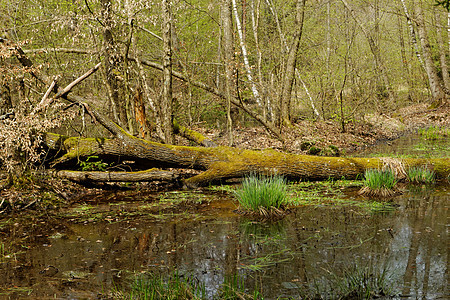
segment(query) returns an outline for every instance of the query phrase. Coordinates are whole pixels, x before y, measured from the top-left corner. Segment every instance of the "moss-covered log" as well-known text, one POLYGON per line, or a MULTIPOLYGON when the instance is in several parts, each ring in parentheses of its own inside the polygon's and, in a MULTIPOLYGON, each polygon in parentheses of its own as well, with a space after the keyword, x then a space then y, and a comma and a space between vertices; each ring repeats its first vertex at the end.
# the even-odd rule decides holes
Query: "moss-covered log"
POLYGON ((137 182, 160 181, 174 181, 180 176, 173 172, 156 169, 147 170, 135 172, 112 172, 104 171, 106 172, 96 171, 75 171, 61 170, 56 173, 57 176, 81 183, 86 182, 137 182))
MULTIPOLYGON (((93 155, 104 157, 116 156, 145 162, 149 165, 197 169, 205 171, 184 181, 189 186, 195 186, 204 185, 219 180, 240 177, 251 173, 278 174, 291 178, 300 179, 321 180, 331 178, 343 178, 352 179, 363 174, 366 169, 373 168, 381 168, 386 162, 381 158, 323 157, 283 153, 272 150, 255 151, 245 150, 229 147, 220 147, 210 148, 167 145, 148 141, 136 138, 124 133, 113 139, 83 138, 66 137, 54 134, 47 134, 46 138, 47 144, 51 148, 64 150, 65 154, 57 160, 56 164, 80 157, 87 157, 93 155)), ((405 167, 426 166, 435 171, 438 177, 445 178, 450 175, 450 163, 449 158, 428 159, 420 159, 406 158, 400 160, 405 167)))
POLYGON ((210 140, 200 133, 180 125, 176 120, 175 121, 174 119, 173 124, 174 133, 186 138, 187 139, 205 147, 217 147, 217 144, 210 140))

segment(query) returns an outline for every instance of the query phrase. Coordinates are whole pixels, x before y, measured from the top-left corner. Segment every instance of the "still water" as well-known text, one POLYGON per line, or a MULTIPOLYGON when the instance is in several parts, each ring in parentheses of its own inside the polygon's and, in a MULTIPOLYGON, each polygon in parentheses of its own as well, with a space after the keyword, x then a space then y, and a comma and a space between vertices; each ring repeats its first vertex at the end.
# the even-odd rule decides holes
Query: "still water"
MULTIPOLYGON (((450 189, 446 182, 431 186, 402 186, 404 194, 393 199, 393 209, 369 212, 350 205, 305 205, 294 208, 286 218, 276 222, 256 222, 234 212, 236 205, 229 193, 205 191, 177 192, 180 198, 187 197, 195 202, 160 210, 161 195, 135 193, 131 196, 113 192, 88 199, 80 199, 77 204, 61 214, 5 218, 0 227, 2 246, 0 269, 0 298, 59 299, 111 299, 113 289, 127 290, 132 278, 144 273, 173 274, 174 270, 182 276, 190 277, 204 284, 208 298, 212 299, 226 279, 238 275, 250 295, 256 290, 266 299, 298 299, 302 296, 319 293, 325 299, 333 298, 339 286, 339 278, 345 278, 353 270, 369 269, 373 277, 384 271, 390 288, 388 296, 398 299, 449 299, 448 283, 448 213, 450 189), (17 249, 9 254, 8 248, 17 249)), ((370 201, 355 195, 354 189, 344 189, 345 197, 354 201, 370 201)))
MULTIPOLYGON (((367 214, 350 207, 340 208, 304 206, 295 209, 283 220, 271 223, 253 222, 233 213, 234 204, 220 195, 211 194, 212 201, 197 207, 191 219, 189 213, 159 220, 146 216, 120 221, 73 222, 69 219, 39 220, 25 228, 16 223, 10 235, 28 236, 23 242, 25 249, 10 258, 3 258, 0 270, 1 288, 4 296, 39 298, 55 297, 73 299, 96 298, 107 293, 115 285, 125 284, 127 277, 143 272, 155 272, 168 274, 176 268, 180 274, 188 274, 205 284, 208 295, 212 298, 227 275, 240 274, 249 292, 257 288, 266 299, 275 299, 279 297, 299 297, 304 290, 314 285, 323 285, 322 292, 332 289, 325 280, 330 273, 338 275, 354 266, 362 268, 369 266, 386 270, 394 289, 391 294, 409 298, 444 299, 450 297, 446 289, 448 268, 448 187, 442 185, 432 188, 414 187, 402 196, 395 198, 396 210, 367 214)), ((126 202, 121 202, 118 209, 125 210, 126 202)), ((99 205, 107 206, 113 203, 99 205)))

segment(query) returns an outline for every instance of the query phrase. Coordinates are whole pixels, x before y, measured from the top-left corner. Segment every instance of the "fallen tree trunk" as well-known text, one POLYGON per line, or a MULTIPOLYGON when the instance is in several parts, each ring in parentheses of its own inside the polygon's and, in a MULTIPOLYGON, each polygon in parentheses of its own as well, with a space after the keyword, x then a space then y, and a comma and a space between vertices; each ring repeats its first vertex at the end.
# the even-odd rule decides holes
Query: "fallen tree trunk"
MULTIPOLYGON (((66 153, 55 161, 55 165, 74 159, 96 155, 100 158, 117 157, 137 160, 145 163, 145 167, 158 166, 185 168, 203 170, 205 171, 183 181, 187 186, 192 187, 206 185, 221 180, 232 178, 238 178, 252 173, 271 174, 277 174, 293 179, 311 180, 338 179, 342 178, 353 179, 363 174, 366 169, 381 168, 386 164, 386 160, 381 158, 323 157, 318 156, 298 155, 278 152, 274 150, 265 150, 261 151, 245 150, 229 147, 219 147, 211 148, 178 146, 162 144, 139 139, 124 132, 120 137, 109 139, 67 137, 50 133, 46 135, 46 143, 50 148, 62 150, 66 153)), ((439 178, 447 178, 450 173, 450 158, 422 159, 405 158, 396 160, 405 167, 425 166, 433 170, 439 178)), ((388 160, 392 162, 392 157, 388 160)), ((125 176, 123 181, 127 181, 125 176)))
POLYGON ((135 172, 112 172, 104 171, 106 172, 96 171, 75 171, 63 170, 56 172, 56 176, 68 179, 73 181, 82 183, 91 182, 139 182, 162 181, 173 181, 180 177, 179 175, 173 172, 156 169, 147 170, 135 172))
MULTIPOLYGON (((167 145, 136 138, 89 106, 82 97, 67 95, 76 83, 70 85, 65 89, 58 88, 55 98, 62 97, 70 102, 83 106, 89 114, 112 134, 114 139, 70 137, 49 133, 45 134, 44 140, 48 147, 64 153, 61 157, 56 158, 51 165, 55 166, 82 157, 97 156, 101 159, 105 158, 124 159, 139 161, 141 167, 150 167, 159 166, 195 169, 205 171, 184 181, 186 185, 191 186, 205 185, 218 180, 240 177, 253 173, 268 174, 276 174, 295 179, 307 179, 318 180, 332 178, 343 178, 352 179, 363 174, 366 169, 379 168, 392 164, 393 159, 373 158, 364 158, 320 157, 282 153, 272 150, 255 151, 226 147, 218 147, 210 148, 167 145)), ((409 158, 396 160, 395 164, 400 164, 401 168, 417 166, 425 166, 433 170, 439 178, 448 178, 450 173, 450 165, 449 158, 429 159, 416 159, 409 158)), ((132 181, 137 178, 135 173, 110 173, 102 174, 98 172, 61 172, 60 175, 71 176, 88 180, 105 180, 132 181)), ((24 66, 31 66, 32 62, 27 58, 21 49, 17 48, 16 56, 24 66)), ((32 73, 38 80, 48 85, 52 84, 49 78, 32 73)))

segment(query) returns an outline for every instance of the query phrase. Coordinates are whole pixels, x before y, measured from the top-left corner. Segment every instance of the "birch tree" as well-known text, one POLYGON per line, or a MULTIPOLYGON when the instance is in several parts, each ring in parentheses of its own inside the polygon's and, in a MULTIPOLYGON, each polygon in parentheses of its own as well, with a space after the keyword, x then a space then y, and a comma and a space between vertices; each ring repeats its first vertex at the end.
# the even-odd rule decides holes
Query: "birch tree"
POLYGON ((246 71, 247 78, 251 86, 251 89, 254 97, 258 105, 261 106, 262 104, 260 94, 256 85, 253 79, 253 77, 251 67, 248 59, 248 55, 246 46, 244 42, 243 29, 240 20, 237 8, 236 0, 232 0, 233 10, 236 25, 240 42, 240 45, 244 62, 244 64, 246 71))
POLYGON ((172 86, 172 33, 172 27, 171 0, 162 0, 163 28, 162 27, 163 34, 163 49, 164 53, 163 62, 163 91, 160 106, 161 113, 160 114, 160 121, 162 125, 164 134, 164 142, 168 144, 174 144, 173 119, 172 86))

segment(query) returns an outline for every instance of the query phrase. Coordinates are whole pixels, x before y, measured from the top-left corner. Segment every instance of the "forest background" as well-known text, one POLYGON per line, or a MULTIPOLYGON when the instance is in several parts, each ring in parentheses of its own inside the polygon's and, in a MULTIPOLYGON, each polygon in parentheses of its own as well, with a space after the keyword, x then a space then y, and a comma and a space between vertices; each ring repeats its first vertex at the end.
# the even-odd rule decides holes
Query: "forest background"
POLYGON ((170 144, 182 143, 176 133, 202 145, 202 138, 188 128, 200 131, 216 130, 228 145, 235 145, 241 128, 259 126, 282 143, 286 143, 286 133, 300 120, 331 122, 340 132, 346 132, 353 123, 363 122, 368 113, 385 114, 412 104, 429 103, 434 107, 446 105, 450 86, 448 67, 450 19, 447 2, 416 0, 302 0, 294 1, 260 0, 184 1, 167 0, 159 1, 109 0, 1 1, 0 6, 1 29, 0 154, 2 168, 21 172, 42 158, 41 140, 38 133, 53 131, 71 136, 108 136, 108 132, 88 119, 86 106, 66 102, 63 97, 49 96, 58 87, 65 87, 97 64, 89 78, 77 84, 74 90, 92 106, 134 136, 170 144), (20 57, 34 63, 27 65, 20 57))

